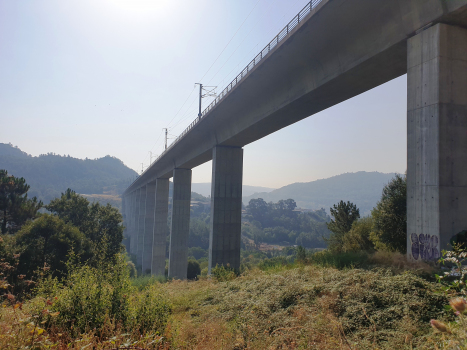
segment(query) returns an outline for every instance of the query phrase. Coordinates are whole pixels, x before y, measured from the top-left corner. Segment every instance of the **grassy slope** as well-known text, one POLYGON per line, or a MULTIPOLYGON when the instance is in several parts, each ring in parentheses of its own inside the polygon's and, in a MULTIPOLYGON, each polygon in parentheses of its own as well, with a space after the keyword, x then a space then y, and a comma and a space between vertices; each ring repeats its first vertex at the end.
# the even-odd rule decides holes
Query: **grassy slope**
MULTIPOLYGON (((407 270, 396 273, 387 268, 379 268, 371 270, 357 269, 338 269, 313 265, 287 265, 262 271, 256 268, 226 282, 218 282, 215 278, 196 281, 172 281, 162 284, 155 279, 147 285, 140 284, 133 294, 134 298, 149 297, 148 290, 156 291, 153 297, 171 304, 172 313, 167 326, 161 334, 129 334, 111 324, 107 326, 112 335, 111 339, 102 337, 92 330, 73 339, 67 334, 41 330, 42 334, 37 334, 36 342, 54 344, 51 349, 73 348, 109 349, 125 343, 147 349, 299 349, 446 349, 451 347, 440 346, 443 335, 433 332, 429 326, 429 319, 447 320, 452 317, 452 312, 445 311, 444 306, 448 304, 447 298, 438 292, 440 286, 417 272, 407 270)), ((0 348, 9 350, 26 348, 32 341, 33 327, 27 310, 32 310, 40 297, 27 302, 21 308, 5 307, 0 309, 0 348)))
POLYGON ((266 272, 254 270, 229 282, 217 282, 213 280, 203 280, 195 282, 174 281, 163 286, 174 305, 174 313, 165 334, 173 349, 342 349, 346 348, 357 349, 373 348, 384 349, 406 349, 426 345, 431 341, 426 336, 430 334, 429 323, 430 318, 441 319, 446 316, 443 306, 448 303, 445 297, 434 292, 439 286, 410 272, 396 274, 384 269, 368 271, 358 269, 342 270, 312 266, 274 269, 266 272))

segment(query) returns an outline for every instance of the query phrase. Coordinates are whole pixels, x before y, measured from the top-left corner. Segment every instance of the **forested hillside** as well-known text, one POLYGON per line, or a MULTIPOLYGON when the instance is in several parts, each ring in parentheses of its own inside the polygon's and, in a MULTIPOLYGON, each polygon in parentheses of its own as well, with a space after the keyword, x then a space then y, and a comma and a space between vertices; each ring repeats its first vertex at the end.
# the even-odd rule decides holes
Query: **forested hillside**
POLYGON ((127 167, 117 158, 109 156, 97 159, 79 159, 68 156, 63 156, 51 153, 34 157, 9 144, 0 143, 0 167, 7 170, 9 174, 19 177, 24 177, 31 187, 28 193, 29 197, 36 196, 45 203, 58 196, 68 188, 82 194, 96 194, 119 195, 137 175, 135 171, 127 167))
POLYGON ((348 201, 355 203, 360 210, 360 214, 367 215, 380 198, 383 187, 394 177, 395 173, 366 172, 363 171, 354 173, 347 173, 328 178, 305 183, 294 183, 267 193, 256 193, 247 197, 243 197, 243 202, 246 206, 251 199, 261 198, 268 202, 276 202, 282 199, 293 198, 296 202, 298 207, 317 210, 324 208, 328 211, 331 206, 341 200, 348 201))

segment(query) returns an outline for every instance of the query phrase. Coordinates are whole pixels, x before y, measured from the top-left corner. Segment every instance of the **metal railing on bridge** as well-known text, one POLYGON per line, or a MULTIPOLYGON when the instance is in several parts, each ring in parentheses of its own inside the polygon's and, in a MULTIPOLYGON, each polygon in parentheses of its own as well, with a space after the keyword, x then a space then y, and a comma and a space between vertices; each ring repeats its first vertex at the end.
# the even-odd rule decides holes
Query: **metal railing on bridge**
POLYGON ((203 111, 200 117, 197 117, 171 144, 155 161, 156 162, 184 136, 210 111, 248 74, 258 63, 265 59, 269 52, 273 49, 292 32, 293 29, 308 16, 311 12, 323 0, 312 0, 275 36, 265 47, 235 78, 203 111))

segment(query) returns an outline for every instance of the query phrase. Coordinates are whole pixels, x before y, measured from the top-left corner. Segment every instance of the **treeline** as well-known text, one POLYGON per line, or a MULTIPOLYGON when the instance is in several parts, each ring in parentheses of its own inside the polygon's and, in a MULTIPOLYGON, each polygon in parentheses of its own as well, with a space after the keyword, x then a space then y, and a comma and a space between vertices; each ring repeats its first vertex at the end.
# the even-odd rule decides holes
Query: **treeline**
POLYGON ((0 164, 11 173, 18 177, 26 178, 31 187, 29 192, 30 196, 34 196, 46 203, 59 196, 68 188, 82 194, 121 194, 137 175, 135 171, 127 167, 117 158, 109 156, 97 159, 79 159, 64 155, 49 153, 34 157, 9 144, 0 144, 0 164))
POLYGON ((330 219, 324 209, 311 212, 301 212, 295 210, 297 206, 293 199, 281 200, 276 203, 271 202, 267 203, 262 199, 251 199, 246 209, 246 217, 247 222, 243 225, 242 234, 252 240, 257 247, 262 243, 286 245, 297 245, 308 248, 325 248, 326 244, 325 240, 329 235, 329 231, 326 224, 330 219))

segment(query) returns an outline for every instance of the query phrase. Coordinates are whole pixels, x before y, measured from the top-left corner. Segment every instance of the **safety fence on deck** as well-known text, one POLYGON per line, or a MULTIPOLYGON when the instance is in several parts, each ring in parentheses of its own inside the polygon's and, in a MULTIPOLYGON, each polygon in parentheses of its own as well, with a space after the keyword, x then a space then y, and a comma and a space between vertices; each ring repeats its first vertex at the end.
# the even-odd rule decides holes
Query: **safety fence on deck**
POLYGON ((155 161, 156 162, 182 138, 209 112, 238 84, 239 84, 244 77, 260 62, 267 57, 268 54, 282 41, 288 36, 297 25, 305 19, 318 4, 322 2, 322 0, 311 0, 263 49, 232 81, 226 88, 221 91, 218 95, 203 111, 200 116, 195 119, 172 143, 155 161))

